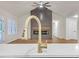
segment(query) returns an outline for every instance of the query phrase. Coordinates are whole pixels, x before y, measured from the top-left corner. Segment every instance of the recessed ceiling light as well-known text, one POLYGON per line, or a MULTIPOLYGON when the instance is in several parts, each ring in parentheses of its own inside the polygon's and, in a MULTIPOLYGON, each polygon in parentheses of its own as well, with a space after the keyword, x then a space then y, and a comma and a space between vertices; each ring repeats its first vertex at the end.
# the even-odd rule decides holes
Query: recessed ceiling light
POLYGON ((72 17, 77 18, 78 18, 78 15, 76 14, 72 17))
POLYGON ((79 49, 79 45, 76 45, 75 48, 77 51, 79 49))

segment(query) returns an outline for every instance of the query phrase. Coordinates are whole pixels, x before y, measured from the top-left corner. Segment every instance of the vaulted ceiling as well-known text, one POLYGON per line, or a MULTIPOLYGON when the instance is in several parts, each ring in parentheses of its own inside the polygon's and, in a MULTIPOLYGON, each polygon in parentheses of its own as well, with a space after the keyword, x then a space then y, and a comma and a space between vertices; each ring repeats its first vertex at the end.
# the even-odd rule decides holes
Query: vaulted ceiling
MULTIPOLYGON (((14 15, 19 16, 25 15, 29 12, 31 12, 29 11, 35 8, 35 6, 32 6, 34 1, 0 1, 0 9, 6 10, 7 11, 14 15)), ((55 13, 60 15, 65 16, 71 15, 76 13, 79 14, 79 3, 77 0, 76 2, 70 1, 71 2, 67 1, 49 1, 51 6, 52 7, 47 7, 50 9, 55 13)), ((37 2, 36 0, 35 2, 37 2)))

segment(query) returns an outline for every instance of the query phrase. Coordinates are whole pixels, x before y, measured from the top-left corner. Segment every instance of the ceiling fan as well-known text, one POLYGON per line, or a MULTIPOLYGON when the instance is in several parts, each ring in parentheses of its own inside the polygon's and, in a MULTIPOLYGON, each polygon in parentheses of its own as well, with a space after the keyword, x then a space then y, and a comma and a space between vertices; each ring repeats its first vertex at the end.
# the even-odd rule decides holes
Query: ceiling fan
POLYGON ((49 5, 49 2, 45 2, 41 1, 37 3, 35 1, 33 6, 36 6, 41 8, 44 7, 50 7, 52 5, 49 5))
MULTIPOLYGON (((34 5, 31 6, 41 7, 39 8, 47 7, 51 7, 51 5, 49 5, 49 2, 40 1, 38 2, 34 2, 34 5)), ((58 14, 56 15, 63 16, 59 14, 53 11, 51 11, 55 14, 58 14)))

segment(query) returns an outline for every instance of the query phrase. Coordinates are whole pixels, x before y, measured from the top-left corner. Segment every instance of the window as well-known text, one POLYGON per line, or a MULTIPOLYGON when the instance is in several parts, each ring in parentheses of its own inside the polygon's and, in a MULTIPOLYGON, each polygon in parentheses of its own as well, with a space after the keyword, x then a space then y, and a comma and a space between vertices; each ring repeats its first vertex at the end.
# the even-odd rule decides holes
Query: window
POLYGON ((0 19, 0 32, 2 32, 2 19, 0 19))
POLYGON ((0 43, 2 43, 3 39, 3 19, 4 18, 0 17, 0 43))
POLYGON ((14 19, 9 19, 8 22, 8 34, 11 35, 17 34, 16 33, 16 24, 14 19))

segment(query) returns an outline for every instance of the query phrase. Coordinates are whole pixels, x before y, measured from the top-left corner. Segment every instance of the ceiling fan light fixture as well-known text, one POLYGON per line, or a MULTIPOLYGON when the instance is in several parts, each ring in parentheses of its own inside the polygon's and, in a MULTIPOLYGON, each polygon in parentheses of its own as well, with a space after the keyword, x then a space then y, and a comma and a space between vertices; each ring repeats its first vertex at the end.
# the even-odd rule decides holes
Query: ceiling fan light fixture
POLYGON ((41 0, 39 6, 41 8, 43 8, 43 2, 41 0))
POLYGON ((43 5, 38 6, 41 8, 43 8, 43 5))

